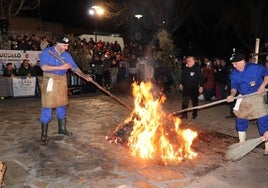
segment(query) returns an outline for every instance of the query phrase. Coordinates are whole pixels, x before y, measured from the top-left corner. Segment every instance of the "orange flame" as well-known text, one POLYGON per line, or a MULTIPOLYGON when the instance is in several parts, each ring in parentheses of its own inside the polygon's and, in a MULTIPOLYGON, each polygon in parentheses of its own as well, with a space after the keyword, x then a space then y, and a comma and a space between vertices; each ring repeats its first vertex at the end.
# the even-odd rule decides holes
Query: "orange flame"
POLYGON ((132 120, 134 123, 133 129, 128 140, 128 144, 131 150, 131 155, 139 157, 143 159, 153 159, 155 158, 160 159, 166 164, 170 161, 180 161, 185 158, 191 159, 198 155, 190 149, 193 141, 197 136, 197 133, 189 129, 182 130, 178 127, 181 123, 181 119, 172 116, 165 113, 162 108, 162 105, 166 99, 165 95, 155 100, 155 98, 152 91, 153 85, 151 82, 141 82, 140 85, 133 83, 133 87, 134 105, 135 107, 133 111, 132 116, 128 119, 126 121, 132 120))

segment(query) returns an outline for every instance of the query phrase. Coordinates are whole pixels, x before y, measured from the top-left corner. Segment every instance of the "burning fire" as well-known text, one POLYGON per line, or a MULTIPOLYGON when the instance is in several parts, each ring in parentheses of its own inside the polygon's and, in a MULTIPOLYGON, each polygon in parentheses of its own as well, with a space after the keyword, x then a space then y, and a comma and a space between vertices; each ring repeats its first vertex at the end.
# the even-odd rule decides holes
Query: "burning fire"
POLYGON ((134 107, 135 107, 130 117, 125 120, 125 122, 133 121, 133 128, 128 139, 128 146, 130 147, 132 155, 144 159, 159 159, 165 163, 172 162, 180 161, 185 158, 191 159, 198 155, 190 149, 193 141, 197 136, 197 133, 189 129, 184 130, 180 129, 181 119, 165 113, 162 108, 162 105, 166 99, 166 96, 154 97, 153 88, 153 84, 149 82, 143 82, 139 84, 135 83, 133 85, 134 107))

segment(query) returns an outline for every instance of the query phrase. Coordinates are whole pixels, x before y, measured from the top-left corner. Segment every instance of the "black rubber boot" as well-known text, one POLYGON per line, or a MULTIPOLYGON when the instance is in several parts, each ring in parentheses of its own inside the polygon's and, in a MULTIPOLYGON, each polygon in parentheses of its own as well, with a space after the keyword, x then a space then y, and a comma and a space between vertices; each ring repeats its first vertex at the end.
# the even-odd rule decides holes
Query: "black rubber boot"
POLYGON ((41 142, 47 143, 49 140, 47 135, 48 125, 49 124, 43 124, 42 122, 41 127, 41 132, 42 130, 41 135, 41 142))
POLYGON ((59 129, 58 130, 58 134, 61 134, 69 136, 72 135, 72 132, 68 132, 66 128, 66 118, 62 119, 58 119, 58 123, 59 129))

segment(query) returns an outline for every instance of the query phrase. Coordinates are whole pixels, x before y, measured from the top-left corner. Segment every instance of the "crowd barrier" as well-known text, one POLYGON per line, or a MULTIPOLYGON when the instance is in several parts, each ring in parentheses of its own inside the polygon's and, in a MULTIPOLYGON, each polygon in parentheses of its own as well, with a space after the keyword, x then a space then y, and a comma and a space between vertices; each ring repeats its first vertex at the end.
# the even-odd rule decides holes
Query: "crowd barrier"
MULTIPOLYGON (((35 96, 37 91, 36 85, 37 86, 38 81, 42 80, 42 77, 8 77, 0 76, 0 97, 26 97, 35 96)), ((78 93, 93 93, 97 91, 96 87, 92 84, 81 79, 75 75, 70 76, 68 75, 68 85, 69 91, 68 89, 68 94, 72 95, 78 93)))
POLYGON ((0 86, 1 84, 0 92, 0 96, 3 97, 9 97, 11 96, 18 97, 35 96, 36 83, 37 77, 8 77, 0 76, 0 86))

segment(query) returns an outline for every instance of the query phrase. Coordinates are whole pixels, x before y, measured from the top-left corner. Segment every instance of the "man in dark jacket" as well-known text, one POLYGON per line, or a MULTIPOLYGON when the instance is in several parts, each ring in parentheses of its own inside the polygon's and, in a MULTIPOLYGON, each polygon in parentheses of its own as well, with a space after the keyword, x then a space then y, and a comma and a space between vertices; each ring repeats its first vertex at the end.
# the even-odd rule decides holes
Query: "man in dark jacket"
MULTIPOLYGON (((181 84, 180 82, 179 89, 183 92, 182 95, 182 109, 184 109, 188 108, 189 102, 190 99, 193 107, 198 106, 198 98, 199 94, 203 93, 203 78, 200 66, 196 64, 195 63, 195 59, 192 55, 187 57, 187 62, 185 67, 182 71, 181 76, 181 84)), ((197 110, 193 110, 192 117, 192 119, 196 119, 197 115, 197 110)), ((181 117, 187 119, 187 112, 183 112, 181 117)))
POLYGON ((12 63, 8 63, 7 62, 6 67, 3 72, 3 76, 9 77, 13 77, 18 75, 16 71, 13 67, 13 64, 12 63))
POLYGON ((27 76, 32 77, 30 76, 35 76, 34 68, 31 66, 28 59, 24 59, 21 65, 18 70, 18 76, 27 76))

